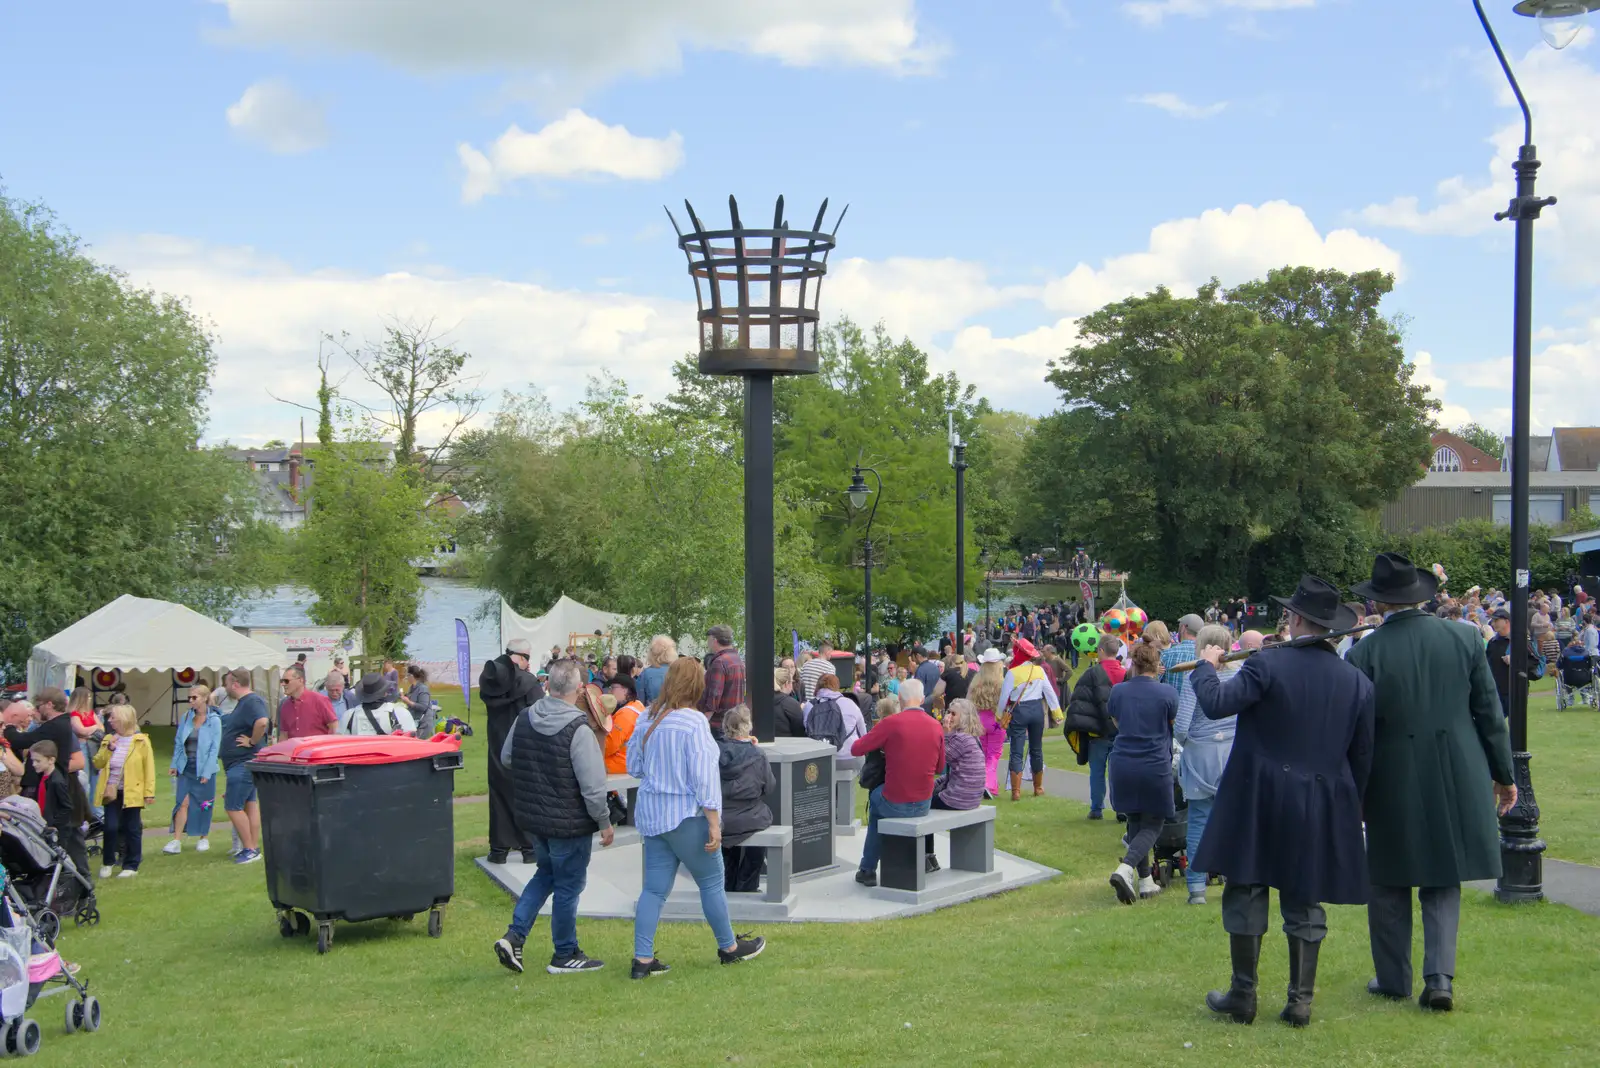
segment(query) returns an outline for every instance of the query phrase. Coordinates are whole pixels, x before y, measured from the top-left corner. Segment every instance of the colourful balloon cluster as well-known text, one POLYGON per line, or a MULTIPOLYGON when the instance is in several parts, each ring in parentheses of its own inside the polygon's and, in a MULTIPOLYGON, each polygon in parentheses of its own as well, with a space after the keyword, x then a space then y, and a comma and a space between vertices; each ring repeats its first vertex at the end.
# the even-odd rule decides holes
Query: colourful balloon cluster
POLYGON ((1074 649, 1081 653, 1091 653, 1097 650, 1101 634, 1095 624, 1088 622, 1079 624, 1071 631, 1070 638, 1074 649))
POLYGON ((1127 620, 1127 624, 1122 635, 1130 642, 1138 639, 1148 621, 1148 616, 1146 612, 1135 605, 1124 610, 1127 620))
POLYGON ((1100 618, 1100 626, 1105 633, 1120 637, 1123 637, 1129 621, 1126 613, 1122 609, 1112 608, 1104 612, 1100 618))

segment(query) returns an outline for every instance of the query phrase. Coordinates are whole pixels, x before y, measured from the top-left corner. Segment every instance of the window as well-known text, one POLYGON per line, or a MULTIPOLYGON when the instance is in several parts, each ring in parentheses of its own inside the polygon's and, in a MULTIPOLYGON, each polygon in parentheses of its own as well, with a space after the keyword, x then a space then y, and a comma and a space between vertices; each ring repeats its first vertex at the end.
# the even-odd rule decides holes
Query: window
POLYGON ((267 472, 276 472, 279 468, 279 464, 272 462, 265 462, 260 465, 260 469, 267 472))
POLYGON ((1600 515, 1600 492, 1591 491, 1588 500, 1588 510, 1595 515, 1600 515))
MULTIPOLYGON (((1529 501, 1529 524, 1559 525, 1564 519, 1564 498, 1563 494, 1531 493, 1529 501)), ((1511 498, 1509 493, 1495 494, 1492 502, 1494 523, 1509 525, 1511 520, 1511 498)))
POLYGON ((1458 472, 1463 469, 1459 455, 1448 446, 1440 446, 1435 452, 1428 470, 1432 472, 1458 472))

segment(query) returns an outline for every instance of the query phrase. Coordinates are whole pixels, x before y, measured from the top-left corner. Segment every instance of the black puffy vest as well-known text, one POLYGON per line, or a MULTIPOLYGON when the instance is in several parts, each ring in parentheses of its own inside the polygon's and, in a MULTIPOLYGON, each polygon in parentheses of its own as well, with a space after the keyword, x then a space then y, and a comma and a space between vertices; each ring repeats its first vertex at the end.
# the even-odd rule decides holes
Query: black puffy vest
POLYGON ((525 711, 514 723, 511 769, 515 784, 514 799, 516 823, 525 834, 551 838, 572 838, 595 834, 599 825, 590 817, 571 763, 571 745, 575 730, 589 729, 582 714, 578 714, 561 730, 553 735, 544 735, 533 728, 525 711))

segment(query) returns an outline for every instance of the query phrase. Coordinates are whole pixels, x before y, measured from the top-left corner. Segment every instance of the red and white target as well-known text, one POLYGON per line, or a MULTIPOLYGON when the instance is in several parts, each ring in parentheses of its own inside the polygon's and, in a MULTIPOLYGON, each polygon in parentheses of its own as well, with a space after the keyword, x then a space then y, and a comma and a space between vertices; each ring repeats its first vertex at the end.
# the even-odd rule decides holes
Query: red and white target
POLYGON ((117 686, 122 680, 122 673, 120 669, 96 668, 93 674, 93 682, 96 688, 103 689, 111 689, 117 686))

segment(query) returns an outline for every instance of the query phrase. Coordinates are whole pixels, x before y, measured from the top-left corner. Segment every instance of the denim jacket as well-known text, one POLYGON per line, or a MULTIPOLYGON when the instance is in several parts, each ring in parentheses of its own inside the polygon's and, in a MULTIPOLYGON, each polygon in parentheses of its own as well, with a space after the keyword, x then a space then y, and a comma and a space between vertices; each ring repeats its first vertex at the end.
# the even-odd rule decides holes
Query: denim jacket
MULTIPOLYGON (((215 777, 221 738, 221 714, 214 708, 209 711, 205 721, 199 729, 196 762, 198 776, 209 779, 215 777)), ((174 736, 173 753, 170 764, 171 768, 179 774, 183 774, 187 765, 185 742, 194 730, 194 711, 186 710, 174 736)))

